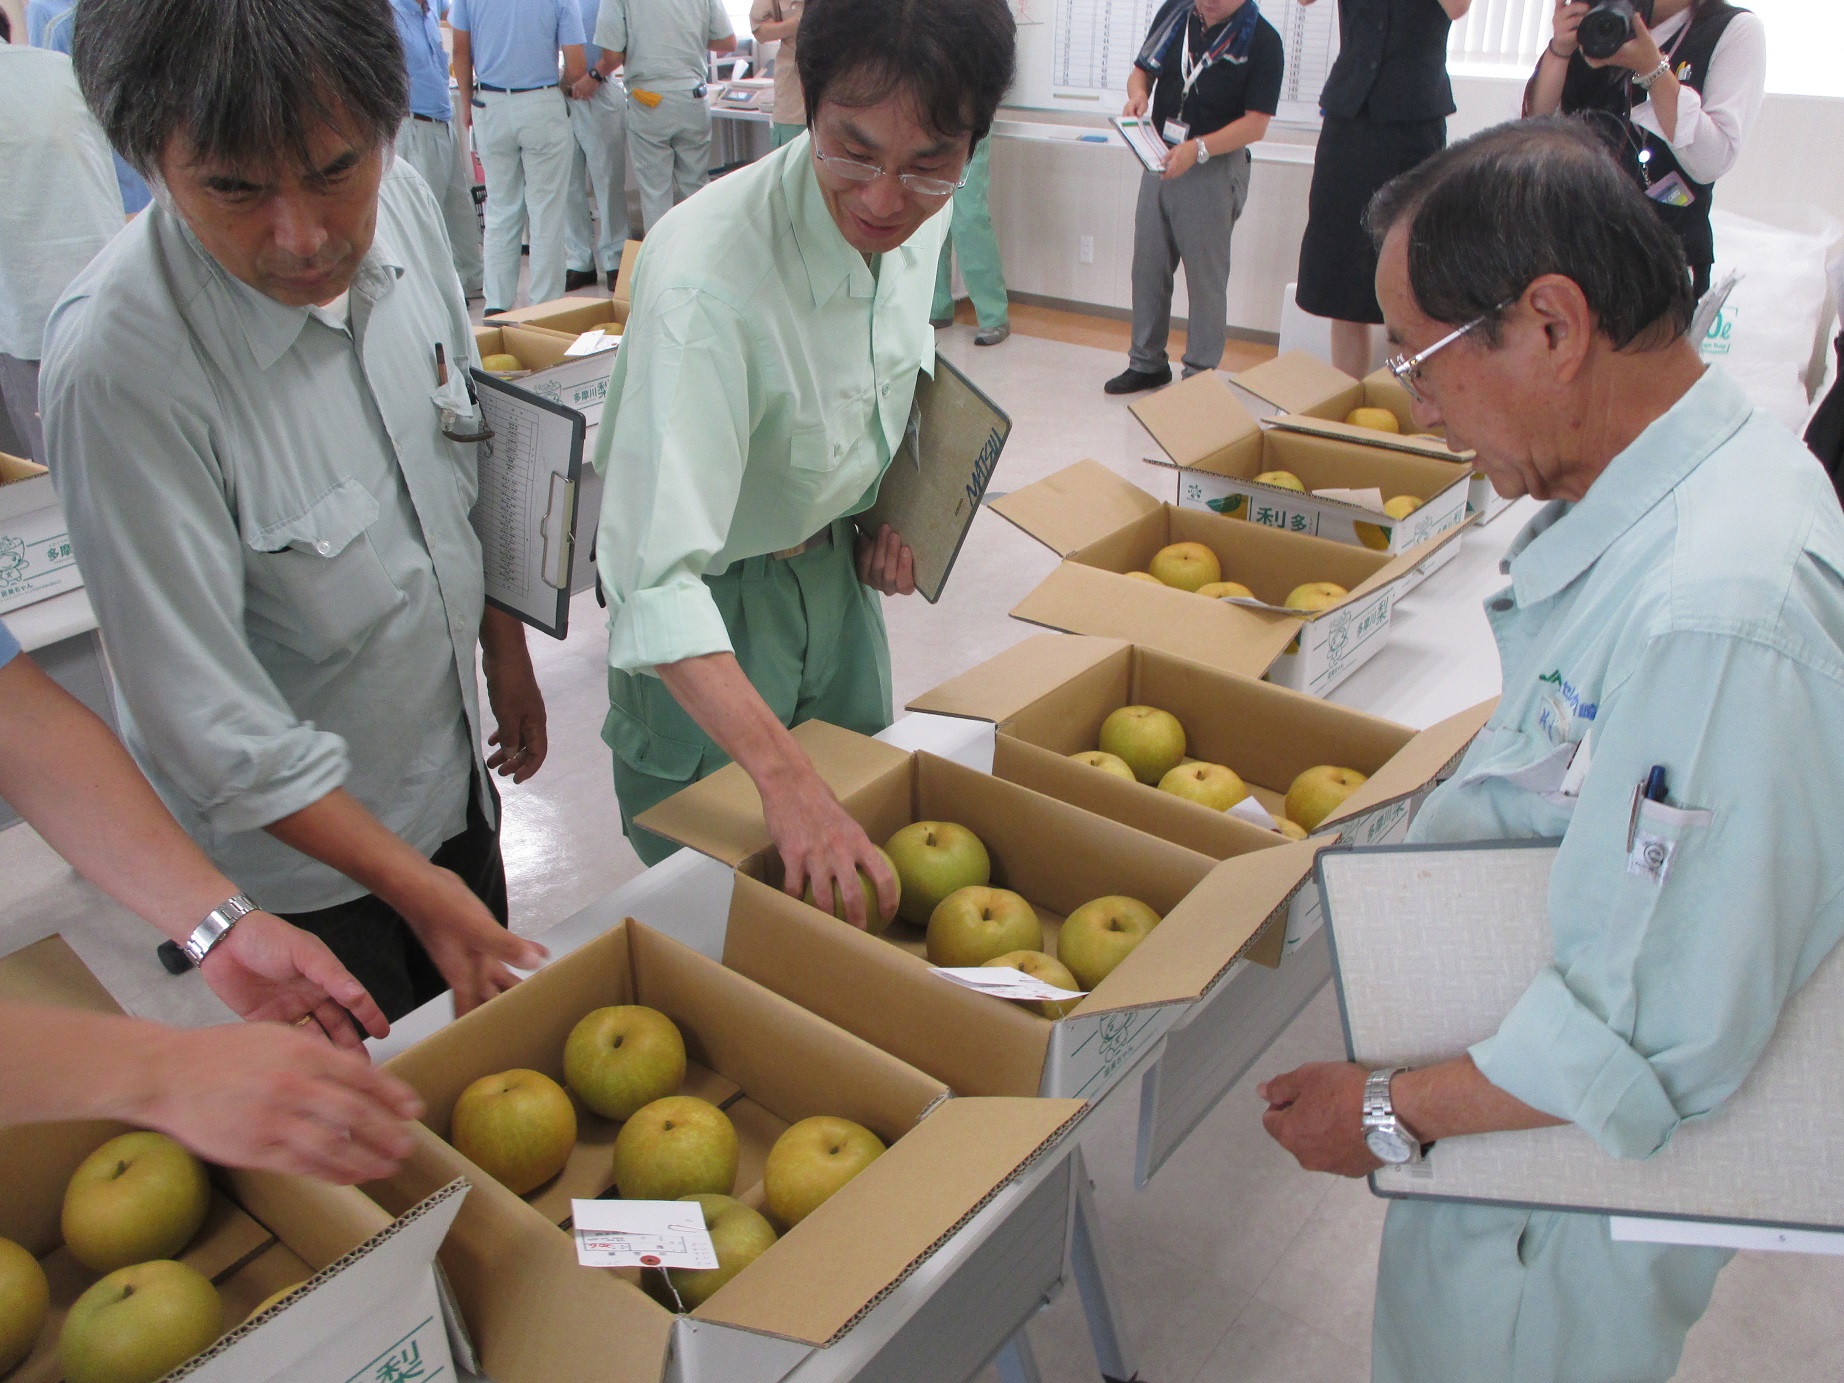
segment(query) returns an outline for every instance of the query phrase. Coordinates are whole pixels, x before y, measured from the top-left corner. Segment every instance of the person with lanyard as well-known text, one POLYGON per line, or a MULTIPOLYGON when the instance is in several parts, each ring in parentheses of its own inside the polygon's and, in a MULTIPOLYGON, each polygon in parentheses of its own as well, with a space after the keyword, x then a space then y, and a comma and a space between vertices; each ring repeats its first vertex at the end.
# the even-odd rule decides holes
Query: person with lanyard
MULTIPOLYGON (((1265 1128, 1309 1170, 1361 1178, 1386 1162, 1407 1167, 1456 1139, 1566 1124, 1613 1160, 1696 1155, 1675 1142, 1749 1081, 1794 997, 1844 936, 1844 856, 1834 846, 1844 769, 1844 515, 1818 462, 1689 338, 1694 304, 1681 246, 1591 132, 1574 120, 1505 122, 1436 155, 1382 190, 1367 219, 1380 243, 1378 295, 1417 427, 1443 426, 1502 496, 1546 500, 1506 552, 1507 584, 1482 603, 1500 653, 1503 692, 1488 725, 1414 818, 1407 839, 1424 845, 1559 840, 1545 889, 1552 954, 1484 1038, 1405 1067, 1317 1061, 1261 1083, 1265 1128)), ((1414 1197, 1390 1203, 1377 1264, 1371 1383, 1666 1383, 1732 1249, 1621 1240, 1605 1213, 1414 1197)), ((1835 1100, 1830 1071, 1815 1074, 1809 1098, 1835 1100)))
POLYGON ((764 44, 775 43, 779 45, 774 57, 773 90, 774 94, 770 133, 771 151, 791 141, 805 130, 805 111, 797 64, 797 35, 805 0, 754 0, 750 13, 751 31, 759 54, 764 44))
POLYGON ((885 917, 896 907, 895 877, 816 771, 788 727, 815 718, 873 735, 892 722, 892 677, 879 595, 914 592, 914 555, 889 527, 858 535, 851 516, 869 508, 909 424, 918 372, 935 364, 929 307, 950 202, 1014 75, 1015 25, 1004 0, 807 0, 799 57, 809 131, 669 213, 639 258, 629 334, 615 363, 595 458, 607 481, 595 552, 609 607, 610 710, 605 724, 624 830, 643 861, 658 862, 674 847, 633 824, 638 814, 733 759, 757 784, 790 891, 828 897, 837 881, 854 925, 866 921, 856 869, 874 879, 885 917))
MULTIPOLYGON (((612 293, 626 242, 630 237, 628 205, 625 100, 621 85, 600 69, 601 48, 586 41, 584 48, 586 71, 571 89, 568 113, 575 144, 566 224, 568 265, 566 292, 595 284, 599 269, 612 293)), ((603 0, 577 0, 585 36, 595 33, 603 0)), ((605 0, 612 5, 623 0, 605 0)))
POLYGON ((529 301, 535 304, 563 297, 567 270, 567 208, 575 146, 565 92, 584 74, 583 34, 577 0, 451 0, 450 25, 454 33, 454 67, 464 111, 477 111, 477 143, 487 187, 484 234, 485 286, 488 316, 516 307, 523 243, 529 242, 529 301))
POLYGON ((402 50, 387 6, 368 0, 82 0, 73 48, 77 81, 113 146, 155 179, 162 196, 113 240, 69 288, 48 322, 41 397, 52 471, 114 674, 124 739, 171 812, 211 859, 264 907, 322 938, 392 1020, 451 989, 458 1012, 486 1001, 543 960, 543 948, 510 934, 493 770, 525 780, 545 758, 545 712, 519 622, 485 605, 482 549, 469 518, 479 486, 478 412, 465 383, 473 335, 437 207, 425 182, 393 155, 408 92, 402 50), (484 754, 480 675, 497 724, 484 754))
POLYGON ((395 143, 396 153, 425 179, 441 210, 455 268, 466 299, 481 298, 484 289, 481 233, 472 191, 471 165, 463 139, 458 139, 450 88, 450 62, 442 40, 440 19, 448 10, 447 0, 390 0, 404 54, 409 86, 409 112, 400 123, 395 143))
POLYGON ((1167 354, 1175 271, 1182 262, 1190 291, 1184 376, 1219 366, 1227 338, 1227 291, 1233 229, 1246 204, 1251 171, 1250 146, 1262 138, 1278 106, 1286 57, 1279 33, 1261 14, 1256 0, 1164 0, 1128 79, 1127 115, 1149 119, 1169 150, 1161 172, 1143 172, 1136 206, 1132 275, 1133 337, 1128 369, 1105 383, 1107 394, 1127 394, 1168 384, 1173 378, 1167 354))
MULTIPOLYGON (((26 9, 27 41, 31 47, 51 49, 69 56, 72 50, 72 33, 77 0, 28 0, 26 9)), ((134 168, 118 154, 113 156, 114 169, 125 214, 131 217, 144 209, 152 199, 148 184, 134 168)))
POLYGON ((1383 185, 1446 145, 1446 117, 1456 111, 1445 61, 1450 25, 1465 16, 1473 0, 1338 0, 1340 51, 1321 94, 1322 126, 1317 142, 1307 224, 1300 251, 1296 301, 1302 311, 1329 320, 1333 365, 1356 379, 1372 369, 1373 327, 1384 320, 1375 293, 1376 250, 1362 224, 1364 209, 1383 185))
POLYGON ((407 1085, 370 1067, 359 1032, 384 1037, 390 1028, 370 996, 318 939, 255 908, 181 830, 104 723, 38 668, 0 622, 0 793, 52 847, 95 885, 173 940, 191 946, 207 986, 246 1023, 193 1030, 22 1001, 0 1001, 0 1126, 80 1119, 115 1119, 166 1132, 211 1161, 351 1183, 389 1175, 414 1146, 403 1122, 420 1116, 421 1103, 407 1085))
POLYGON ((1715 253, 1710 217, 1715 183, 1734 166, 1764 100, 1767 34, 1758 15, 1719 0, 1643 0, 1631 22, 1632 38, 1605 60, 1583 53, 1576 34, 1592 6, 1583 0, 1560 0, 1552 17, 1553 35, 1525 91, 1524 115, 1577 114, 1589 117, 1661 217, 1683 243, 1697 298, 1708 290, 1715 253))
POLYGON ((608 0, 601 9, 593 39, 603 52, 594 69, 605 78, 626 67, 628 150, 640 199, 644 234, 649 234, 664 214, 708 183, 711 144, 711 113, 706 101, 710 54, 734 52, 737 39, 722 0, 650 0, 630 5, 627 0, 608 0))

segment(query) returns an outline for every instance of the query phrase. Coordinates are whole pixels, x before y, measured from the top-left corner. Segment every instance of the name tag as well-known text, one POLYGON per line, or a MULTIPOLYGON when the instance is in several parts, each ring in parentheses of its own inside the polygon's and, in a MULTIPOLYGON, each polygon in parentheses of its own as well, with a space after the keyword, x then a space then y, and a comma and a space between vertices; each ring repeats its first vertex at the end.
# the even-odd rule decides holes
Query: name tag
POLYGON ((1162 129, 1163 136, 1169 144, 1176 145, 1184 142, 1189 136, 1188 123, 1173 119, 1166 121, 1162 129))

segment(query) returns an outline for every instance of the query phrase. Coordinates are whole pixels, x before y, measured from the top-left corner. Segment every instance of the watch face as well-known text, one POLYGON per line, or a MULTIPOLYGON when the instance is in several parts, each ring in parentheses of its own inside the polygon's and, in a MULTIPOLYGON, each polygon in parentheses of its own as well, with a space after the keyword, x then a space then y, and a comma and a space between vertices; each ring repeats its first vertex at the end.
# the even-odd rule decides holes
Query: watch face
POLYGON ((1411 1143, 1398 1129, 1390 1127, 1376 1127, 1366 1131, 1365 1138, 1367 1146, 1374 1155, 1386 1163, 1401 1165, 1410 1161, 1415 1151, 1411 1143))

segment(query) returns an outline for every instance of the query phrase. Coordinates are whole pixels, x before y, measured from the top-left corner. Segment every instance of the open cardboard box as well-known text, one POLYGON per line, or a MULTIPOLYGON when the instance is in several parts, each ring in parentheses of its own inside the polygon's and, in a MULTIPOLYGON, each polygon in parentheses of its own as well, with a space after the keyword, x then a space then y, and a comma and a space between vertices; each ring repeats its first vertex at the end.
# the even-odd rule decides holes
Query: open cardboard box
POLYGON ((1081 1109, 1070 1101, 949 1099, 946 1086, 746 978, 630 919, 423 1041, 385 1067, 417 1088, 427 1105, 417 1151, 395 1177, 365 1188, 387 1208, 410 1204, 460 1175, 475 1184, 441 1256, 488 1375, 499 1383, 657 1383, 666 1377, 676 1316, 642 1290, 637 1272, 582 1267, 569 1228, 572 1198, 597 1198, 611 1186, 611 1147, 619 1126, 580 1109, 577 1151, 559 1176, 523 1200, 476 1168, 444 1140, 459 1093, 477 1077, 520 1066, 561 1080, 564 1043, 578 1019, 602 1005, 640 1003, 667 1013, 685 1036, 689 1059, 684 1091, 725 1107, 742 1143, 736 1195, 760 1209, 762 1165, 776 1138, 794 1121, 820 1114, 848 1117, 876 1131, 890 1150, 692 1313, 699 1325, 822 1347, 835 1341, 1065 1131, 1081 1109))
MULTIPOLYGON (((1295 350, 1229 377, 1235 384, 1282 413, 1340 422, 1357 407, 1381 407, 1396 417, 1402 436, 1411 438, 1422 431, 1412 415, 1412 401, 1406 389, 1387 368, 1379 369, 1359 381, 1308 353, 1295 350)), ((1469 485, 1469 510, 1482 523, 1490 521, 1512 502, 1499 496, 1481 471, 1473 470, 1469 485)), ((1456 452, 1442 443, 1447 459, 1473 460, 1471 452, 1456 452)), ((1388 435, 1378 441, 1388 446, 1388 435)))
POLYGON ((1240 958, 1277 963, 1284 928, 1276 923, 1310 871, 1317 842, 1253 850, 1224 863, 1015 784, 921 752, 911 754, 821 722, 807 722, 794 732, 845 808, 878 843, 915 820, 952 820, 979 835, 993 861, 993 884, 1021 893, 1037 909, 1052 954, 1063 917, 1085 902, 1114 893, 1138 898, 1162 914, 1161 924, 1065 1018, 1052 1021, 1013 1003, 960 987, 930 973, 921 930, 898 920, 879 936, 862 933, 777 889, 782 875, 752 782, 732 764, 641 815, 640 824, 738 868, 740 878, 725 940, 724 963, 948 1083, 958 1094, 1071 1096, 1095 1100, 1240 958))
POLYGON ((0 614, 83 585, 73 551, 66 520, 47 469, 27 459, 0 452, 0 614))
POLYGON ((1010 612, 1018 619, 1072 632, 1121 638, 1249 677, 1262 677, 1315 696, 1324 696, 1378 651, 1387 640, 1392 602, 1414 570, 1460 534, 1454 527, 1405 554, 1392 555, 1164 503, 1095 461, 1083 461, 992 502, 993 509, 1065 557, 1061 565, 1010 612), (1240 581, 1254 591, 1257 601, 1216 600, 1130 578, 1124 573, 1145 570, 1160 547, 1182 541, 1200 541, 1218 554, 1225 580, 1240 581), (1350 592, 1342 601, 1316 613, 1290 612, 1279 606, 1297 585, 1318 579, 1336 582, 1350 592))
POLYGON ((578 356, 567 354, 576 338, 541 328, 517 325, 475 327, 474 338, 479 358, 502 353, 514 355, 526 368, 526 373, 504 376, 534 394, 582 413, 588 425, 599 423, 615 358, 611 349, 578 356))
MULTIPOLYGON (((1183 507, 1205 509, 1269 526, 1394 554, 1405 552, 1467 522, 1471 465, 1456 460, 1442 442, 1391 435, 1302 414, 1286 414, 1263 426, 1235 397, 1229 385, 1216 372, 1205 372, 1139 399, 1130 408, 1178 471, 1178 501, 1183 507), (1332 490, 1377 490, 1379 503, 1398 496, 1414 496, 1422 505, 1404 519, 1394 520, 1365 505, 1314 492, 1332 490), (1256 481, 1255 476, 1272 471, 1290 471, 1305 485, 1307 494, 1256 481)), ((1450 548, 1425 565, 1429 572, 1451 558, 1450 548)))
POLYGON ((488 325, 516 324, 539 327, 574 336, 608 322, 625 325, 631 308, 633 280, 643 242, 630 240, 625 243, 613 290, 608 296, 573 294, 557 299, 495 314, 486 320, 488 325))
MULTIPOLYGON (((449 1325, 432 1268, 435 1252, 468 1190, 465 1182, 437 1187, 395 1220, 359 1191, 298 1177, 213 1168, 213 1201, 204 1226, 180 1258, 214 1281, 223 1299, 225 1336, 167 1377, 209 1383, 322 1383, 326 1380, 454 1376, 449 1325), (288 1288, 289 1297, 256 1314, 265 1299, 288 1288)), ((62 1247, 59 1224, 64 1189, 77 1166, 94 1150, 129 1127, 104 1121, 16 1126, 0 1130, 0 1232, 38 1256, 52 1286, 52 1313, 33 1353, 8 1378, 8 1383, 57 1383, 57 1336, 71 1304, 99 1278, 62 1247)), ((0 998, 50 1003, 116 1015, 121 1010, 61 938, 53 936, 0 961, 0 998)))

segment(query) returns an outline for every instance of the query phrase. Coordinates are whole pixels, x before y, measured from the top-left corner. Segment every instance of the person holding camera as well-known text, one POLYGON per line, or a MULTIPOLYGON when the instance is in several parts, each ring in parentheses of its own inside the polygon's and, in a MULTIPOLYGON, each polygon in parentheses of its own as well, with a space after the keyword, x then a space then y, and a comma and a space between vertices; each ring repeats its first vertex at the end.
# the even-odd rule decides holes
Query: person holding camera
POLYGON ((1564 0, 1553 11, 1553 35, 1525 92, 1524 116, 1582 115, 1591 119, 1628 173, 1683 244, 1698 299, 1708 290, 1715 253, 1710 217, 1714 184, 1733 167, 1764 99, 1767 36, 1758 15, 1719 0, 1564 0))
POLYGON ((1341 50, 1319 97, 1324 117, 1316 149, 1307 228, 1301 245, 1296 301, 1302 311, 1330 320, 1332 364, 1355 378, 1370 373, 1372 358, 1372 328, 1384 321, 1374 289, 1377 254, 1362 224, 1363 211, 1381 186, 1440 150, 1446 144, 1446 118, 1456 110, 1445 62, 1450 25, 1466 15, 1472 0, 1337 0, 1341 50))

